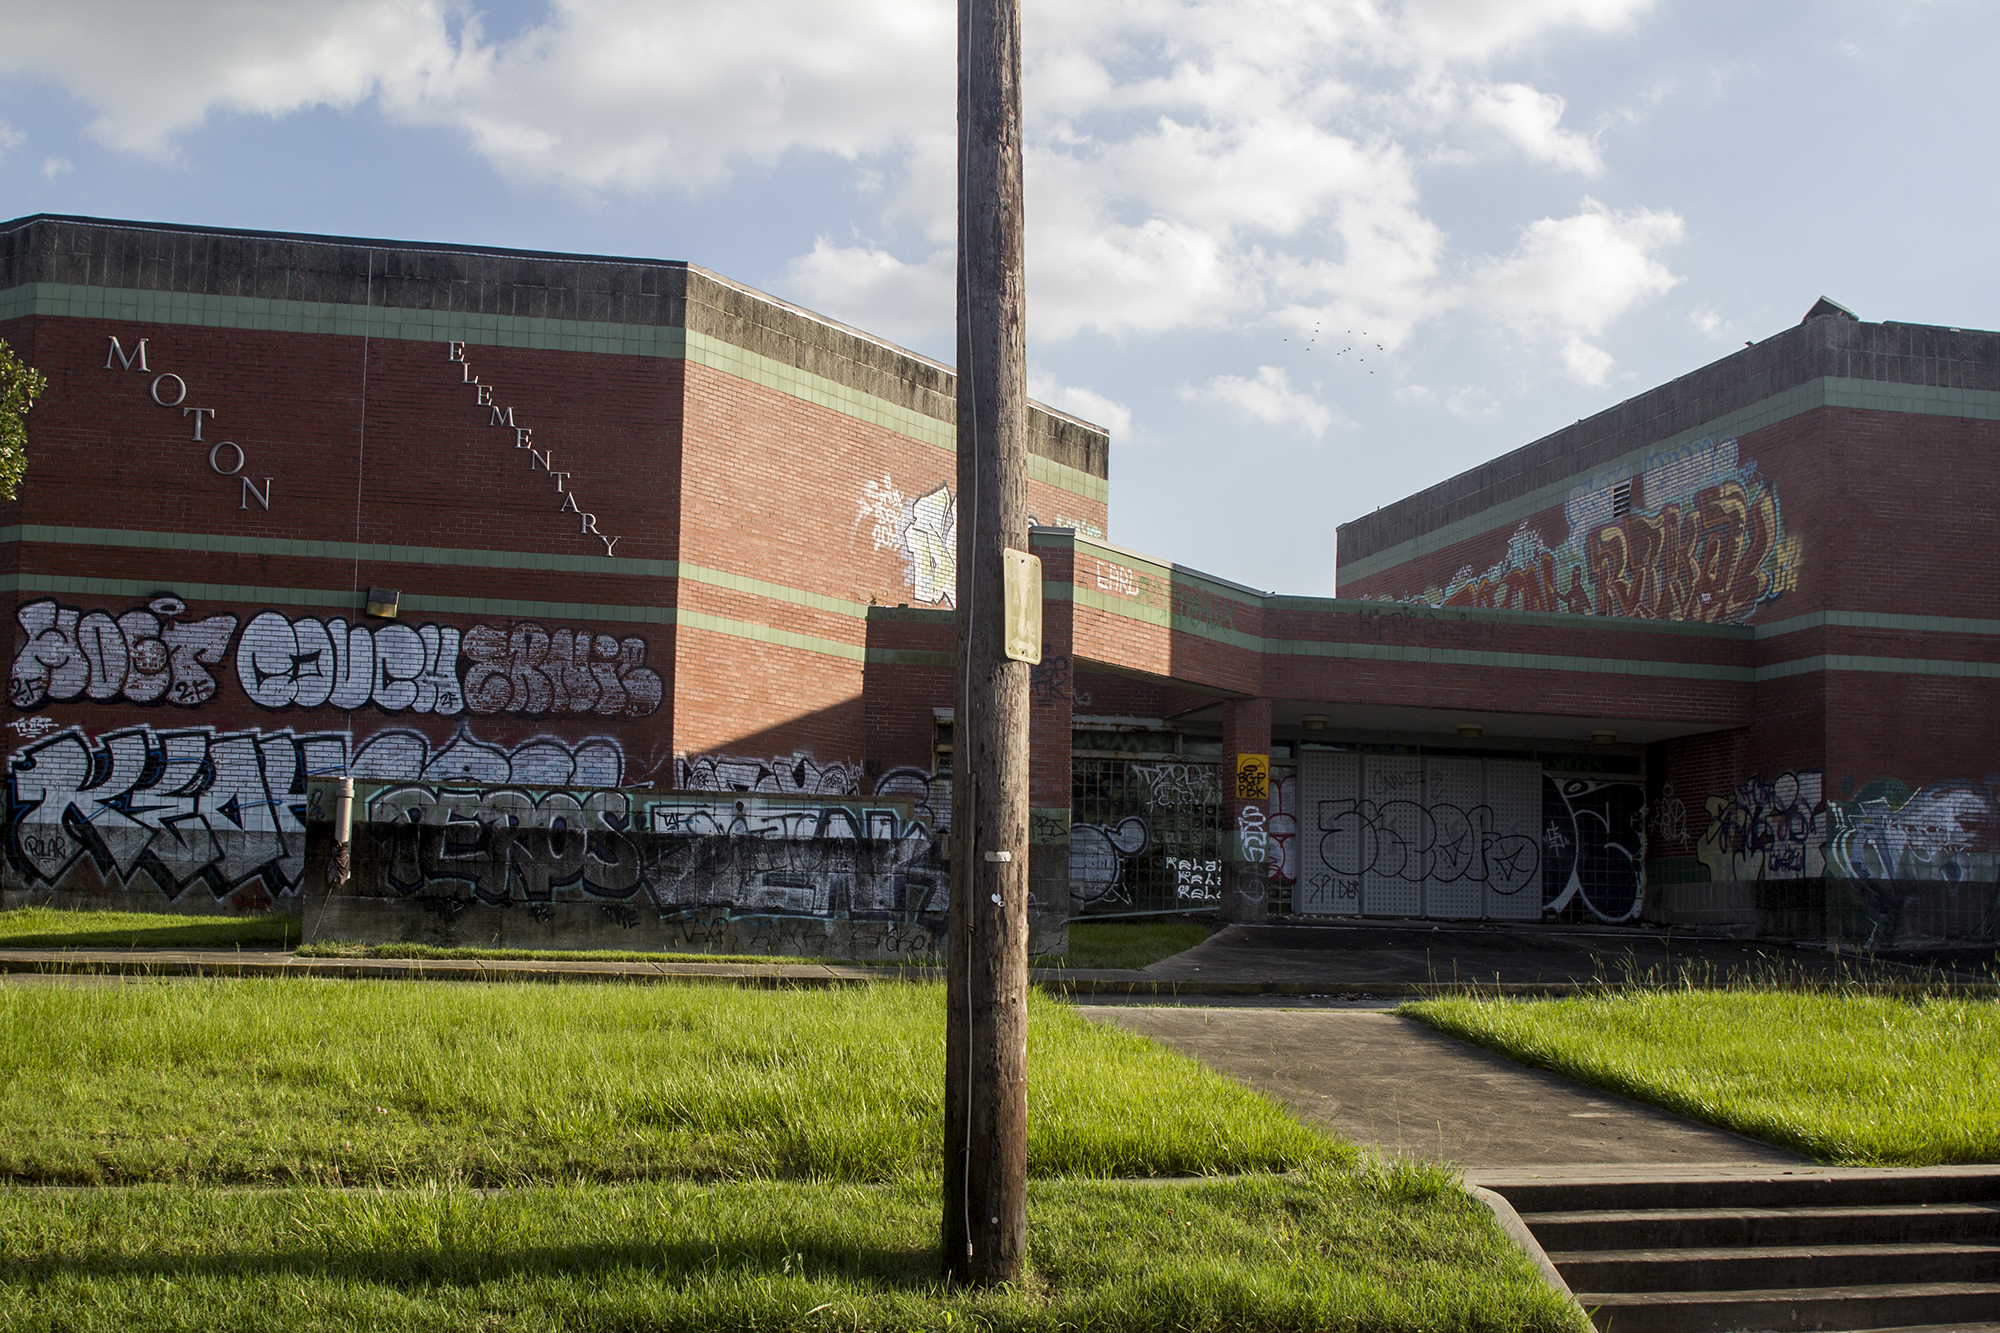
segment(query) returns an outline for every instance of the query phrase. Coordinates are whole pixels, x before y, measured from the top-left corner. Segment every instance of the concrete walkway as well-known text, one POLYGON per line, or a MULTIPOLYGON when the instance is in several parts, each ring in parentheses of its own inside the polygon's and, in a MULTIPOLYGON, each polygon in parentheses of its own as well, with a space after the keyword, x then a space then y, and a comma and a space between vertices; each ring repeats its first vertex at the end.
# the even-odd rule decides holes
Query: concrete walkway
POLYGON ((1523 1066, 1386 1012, 1100 1005, 1081 1009, 1087 1017, 1156 1039, 1276 1099, 1302 1118, 1390 1155, 1440 1160, 1473 1169, 1575 1171, 1577 1164, 1623 1169, 1645 1167, 1643 1174, 1716 1167, 1782 1169, 1805 1161, 1792 1153, 1523 1066))

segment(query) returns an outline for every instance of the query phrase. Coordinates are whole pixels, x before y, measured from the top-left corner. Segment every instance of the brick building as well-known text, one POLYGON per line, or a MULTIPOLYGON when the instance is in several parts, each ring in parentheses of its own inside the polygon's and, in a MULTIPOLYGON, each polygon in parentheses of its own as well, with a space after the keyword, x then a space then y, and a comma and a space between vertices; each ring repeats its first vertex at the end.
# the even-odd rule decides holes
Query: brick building
MULTIPOLYGON (((51 383, 32 415, 30 475, 0 534, 16 596, 4 898, 217 911, 295 903, 323 934, 878 953, 927 948, 946 889, 937 836, 948 813, 955 516, 951 370, 690 265, 37 217, 0 225, 0 334, 51 383), (346 774, 360 791, 354 881, 328 897, 313 849, 315 779, 346 774)), ((1909 532, 1992 566, 2000 336, 1859 323, 1834 312, 1340 530, 1341 599, 1271 596, 1109 545, 1106 433, 1036 407, 1030 493, 1044 575, 1046 653, 1034 677, 1032 881, 1041 943, 1071 914, 1201 910, 1700 922, 1818 937, 1990 932, 1995 873, 2000 621, 1988 580, 1939 582, 1909 532)))

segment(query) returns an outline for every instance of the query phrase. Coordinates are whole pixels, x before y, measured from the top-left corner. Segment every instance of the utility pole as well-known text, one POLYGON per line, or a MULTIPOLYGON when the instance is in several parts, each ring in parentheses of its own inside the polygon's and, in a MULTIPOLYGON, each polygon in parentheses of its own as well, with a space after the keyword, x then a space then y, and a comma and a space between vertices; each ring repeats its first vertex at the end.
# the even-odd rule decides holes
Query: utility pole
POLYGON ((1001 1283, 1017 1277, 1026 1245, 1025 1197, 1029 666, 1007 656, 1004 620, 1006 550, 1026 551, 1028 526, 1019 0, 959 0, 959 243, 957 273, 957 698, 954 725, 950 898, 947 934, 947 1022, 943 1263, 946 1276, 978 1284, 1001 1283))

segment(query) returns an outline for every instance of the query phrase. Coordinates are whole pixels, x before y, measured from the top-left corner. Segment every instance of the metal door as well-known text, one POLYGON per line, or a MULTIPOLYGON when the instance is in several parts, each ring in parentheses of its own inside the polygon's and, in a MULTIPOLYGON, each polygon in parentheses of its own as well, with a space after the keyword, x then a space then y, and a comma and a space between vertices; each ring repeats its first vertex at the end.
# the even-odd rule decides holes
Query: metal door
POLYGON ((1359 817, 1360 755, 1344 752, 1302 751, 1298 764, 1299 878, 1294 888, 1294 909, 1301 914, 1355 915, 1360 909, 1360 865, 1361 825, 1359 817))
POLYGON ((1485 846, 1485 913, 1490 918, 1532 920, 1542 916, 1542 819, 1543 787, 1540 763, 1532 761, 1488 760, 1485 764, 1486 803, 1491 811, 1491 830, 1485 846))
POLYGON ((1366 915, 1417 916, 1422 913, 1424 808, 1422 761, 1413 755, 1364 755, 1362 812, 1362 910, 1366 915))
POLYGON ((1448 919, 1479 918, 1484 912, 1484 842, 1490 815, 1482 799, 1482 763, 1477 758, 1443 757, 1424 759, 1423 838, 1424 880, 1423 915, 1448 919))

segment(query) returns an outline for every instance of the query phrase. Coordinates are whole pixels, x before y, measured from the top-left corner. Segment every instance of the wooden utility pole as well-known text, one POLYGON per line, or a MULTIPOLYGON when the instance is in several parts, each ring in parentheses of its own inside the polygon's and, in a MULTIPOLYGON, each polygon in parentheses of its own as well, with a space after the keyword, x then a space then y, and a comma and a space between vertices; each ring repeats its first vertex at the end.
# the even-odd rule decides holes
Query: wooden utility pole
POLYGON ((1017 1276, 1025 1249, 1026 1044, 1029 666, 1005 655, 1003 617, 1004 551, 1026 551, 1028 526, 1019 0, 959 0, 959 244, 957 274, 957 697, 954 723, 945 1118, 943 1260, 946 1275, 974 1283, 1006 1282, 1017 1276))

